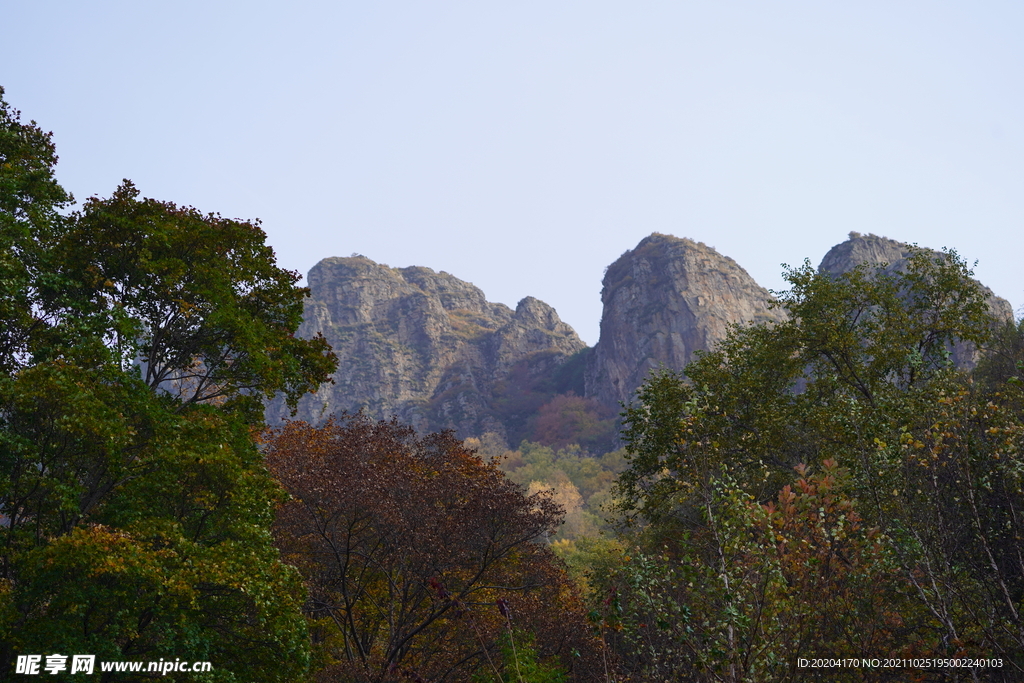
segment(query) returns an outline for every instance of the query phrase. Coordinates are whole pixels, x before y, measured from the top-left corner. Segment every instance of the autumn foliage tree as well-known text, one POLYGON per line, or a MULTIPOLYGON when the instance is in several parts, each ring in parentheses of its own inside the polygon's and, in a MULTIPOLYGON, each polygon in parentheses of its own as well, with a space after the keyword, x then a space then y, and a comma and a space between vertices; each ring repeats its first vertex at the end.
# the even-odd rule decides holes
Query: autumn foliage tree
POLYGON ((616 432, 613 412, 592 399, 584 398, 570 393, 557 395, 538 409, 537 413, 533 420, 533 429, 532 440, 557 449, 565 448, 571 444, 577 444, 592 453, 605 453, 609 451, 616 432))
POLYGON ((494 466, 474 455, 448 432, 421 437, 395 422, 372 422, 360 414, 317 428, 294 422, 269 434, 266 453, 268 465, 293 498, 280 508, 274 531, 284 558, 302 571, 310 594, 306 607, 322 669, 318 680, 384 681, 409 680, 466 680, 474 672, 494 672, 502 667, 501 636, 511 625, 528 633, 539 659, 588 681, 599 669, 598 651, 585 626, 575 592, 543 540, 559 525, 563 511, 545 495, 527 496, 494 466))

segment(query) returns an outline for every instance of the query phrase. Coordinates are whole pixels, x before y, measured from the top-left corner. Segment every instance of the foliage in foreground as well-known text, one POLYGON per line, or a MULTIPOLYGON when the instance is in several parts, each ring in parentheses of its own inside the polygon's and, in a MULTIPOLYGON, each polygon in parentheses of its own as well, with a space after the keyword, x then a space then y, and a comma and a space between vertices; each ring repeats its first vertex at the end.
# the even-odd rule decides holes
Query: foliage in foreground
POLYGON ((291 400, 325 380, 336 363, 322 340, 303 341, 292 337, 302 314, 303 291, 295 286, 296 274, 278 268, 260 227, 140 197, 127 180, 109 200, 91 198, 79 213, 66 213, 73 201, 52 178, 56 157, 51 139, 0 100, 0 678, 7 679, 17 654, 95 654, 99 660, 209 660, 214 668, 205 681, 295 680, 307 669, 309 641, 301 614, 302 586, 296 571, 280 563, 268 529, 280 490, 265 469, 251 433, 261 424, 261 398, 283 391, 291 400))
MULTIPOLYGON (((998 335, 1001 353, 992 352, 992 332, 999 324, 988 317, 982 292, 956 254, 921 252, 901 271, 859 269, 839 278, 818 273, 808 265, 788 272, 792 289, 780 297, 789 322, 734 331, 720 348, 689 365, 684 376, 668 372, 649 380, 625 415, 630 468, 619 480, 624 509, 639 523, 635 549, 603 587, 600 615, 629 672, 646 680, 806 680, 818 674, 795 666, 798 657, 1000 657, 1004 669, 980 673, 1013 679, 1024 673, 1024 453, 1020 358, 1014 358, 1024 327, 1008 327, 998 335), (991 345, 975 379, 950 365, 952 344, 991 345)), ((864 672, 832 670, 829 678, 859 680, 864 672)), ((947 672, 951 680, 970 679, 972 671, 947 672)), ((896 670, 892 679, 905 679, 912 672, 896 670)))
POLYGON ((448 432, 418 437, 412 429, 393 422, 373 422, 359 415, 318 428, 295 422, 271 433, 267 441, 267 463, 292 497, 279 511, 274 533, 284 558, 300 569, 310 593, 307 608, 320 668, 318 681, 466 680, 472 674, 503 676, 501 645, 512 646, 505 633, 513 627, 527 634, 538 671, 564 670, 580 681, 594 680, 601 664, 597 642, 589 633, 576 592, 543 540, 560 522, 562 511, 548 496, 526 496, 493 465, 478 458, 448 432))

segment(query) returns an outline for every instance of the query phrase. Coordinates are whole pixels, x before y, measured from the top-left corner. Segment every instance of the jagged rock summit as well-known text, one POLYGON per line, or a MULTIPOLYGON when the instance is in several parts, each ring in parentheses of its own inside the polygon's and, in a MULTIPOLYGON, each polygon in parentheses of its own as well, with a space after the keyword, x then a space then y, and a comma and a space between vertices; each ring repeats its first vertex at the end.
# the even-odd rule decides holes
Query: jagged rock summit
POLYGON ((585 378, 587 395, 608 406, 630 402, 635 391, 652 371, 661 367, 680 371, 698 350, 709 350, 726 337, 730 324, 753 324, 784 319, 781 311, 769 308, 770 293, 755 282, 747 272, 734 261, 701 242, 655 233, 641 240, 635 249, 626 252, 606 270, 602 292, 603 311, 599 341, 589 358, 585 378))
MULTIPOLYGON (((881 236, 870 234, 865 235, 858 232, 850 232, 847 240, 835 246, 827 252, 819 266, 819 272, 837 275, 849 272, 859 265, 864 264, 870 267, 882 267, 885 272, 894 272, 903 270, 917 247, 881 236)), ((995 295, 993 291, 982 284, 981 288, 986 295, 990 314, 998 321, 1013 321, 1013 307, 1008 301, 995 295)), ((953 363, 959 368, 970 369, 976 366, 980 354, 973 345, 961 342, 953 345, 950 350, 953 363)), ((938 254, 935 250, 925 249, 925 251, 938 254)))
MULTIPOLYGON (((850 232, 847 240, 833 247, 824 257, 818 270, 836 275, 849 272, 862 263, 871 266, 885 266, 884 271, 891 272, 901 270, 906 267, 909 258, 918 247, 870 233, 866 235, 856 232, 850 232)), ((999 321, 1013 321, 1013 306, 1006 300, 997 296, 990 288, 979 283, 986 294, 990 313, 999 321)), ((938 254, 935 250, 925 248, 925 251, 938 254)))
MULTIPOLYGON (((698 350, 711 350, 726 337, 730 325, 782 321, 784 311, 768 307, 772 297, 734 261, 704 244, 655 232, 606 268, 602 292, 603 310, 599 343, 590 350, 550 306, 532 297, 523 298, 514 311, 503 304, 488 302, 482 290, 449 274, 423 267, 391 268, 361 256, 323 259, 307 276, 311 292, 298 335, 323 334, 341 361, 333 382, 301 400, 297 417, 317 424, 335 412, 363 410, 373 418, 397 417, 422 432, 453 428, 461 438, 494 432, 517 445, 519 439, 557 433, 565 424, 610 423, 620 404, 632 401, 636 389, 659 367, 682 371, 698 350)), ((848 240, 832 248, 821 261, 820 271, 840 275, 862 264, 902 270, 915 247, 883 237, 851 233, 848 240)), ((975 366, 978 351, 964 343, 951 348, 953 361, 963 369, 975 366)), ((986 290, 990 310, 998 320, 1012 320, 1011 304, 986 290)), ((266 419, 272 424, 289 415, 280 400, 268 406, 266 419)))
MULTIPOLYGON (((311 291, 298 334, 307 338, 321 331, 340 360, 333 382, 300 402, 297 418, 317 423, 334 412, 364 410, 373 418, 386 419, 394 415, 421 431, 454 428, 461 437, 488 432, 506 433, 507 404, 515 402, 516 390, 528 390, 531 379, 556 377, 562 364, 586 347, 569 325, 561 321, 553 308, 531 296, 523 299, 514 311, 502 304, 488 302, 480 289, 449 274, 422 267, 392 268, 357 255, 324 259, 312 268, 307 279, 311 291)), ((268 422, 279 422, 288 412, 280 402, 268 406, 268 422)))
POLYGON ((831 248, 823 258, 819 266, 819 272, 837 275, 851 271, 859 265, 878 266, 887 263, 890 267, 899 268, 912 256, 912 246, 904 243, 872 234, 864 235, 858 232, 850 232, 847 240, 831 248))

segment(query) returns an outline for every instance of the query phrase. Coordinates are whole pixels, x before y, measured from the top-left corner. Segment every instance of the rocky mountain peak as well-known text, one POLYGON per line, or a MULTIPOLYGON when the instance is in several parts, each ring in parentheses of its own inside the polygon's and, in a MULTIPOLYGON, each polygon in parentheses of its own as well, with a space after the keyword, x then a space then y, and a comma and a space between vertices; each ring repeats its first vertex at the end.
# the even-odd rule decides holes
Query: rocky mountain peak
MULTIPOLYGON (((918 247, 885 237, 872 234, 865 235, 855 231, 849 233, 848 239, 830 249, 823 258, 819 266, 819 271, 837 275, 851 271, 859 265, 864 264, 873 267, 885 265, 884 270, 890 272, 904 269, 909 259, 918 247)), ((982 289, 986 294, 990 311, 995 318, 1001 321, 1013 321, 1013 306, 1006 300, 997 296, 988 287, 981 285, 982 289)), ((940 253, 931 249, 923 249, 934 254, 940 253)))
MULTIPOLYGON (((422 431, 452 428, 463 438, 490 432, 513 441, 541 434, 559 434, 577 423, 610 426, 620 403, 628 403, 653 369, 682 370, 700 350, 711 350, 726 337, 731 324, 753 324, 784 320, 784 311, 770 307, 771 296, 741 266, 704 243, 654 232, 606 268, 602 291, 603 312, 598 345, 590 350, 548 304, 528 295, 514 308, 488 301, 481 289, 448 273, 424 267, 393 268, 359 255, 323 259, 308 274, 309 294, 299 335, 323 334, 341 361, 333 382, 301 401, 297 417, 316 423, 334 412, 364 410, 374 419, 395 416, 422 431)), ((879 235, 854 233, 824 256, 819 271, 840 275, 862 264, 896 270, 904 268, 915 247, 879 235)), ((950 349, 958 366, 971 368, 978 358, 976 349, 960 343, 950 349)), ((986 289, 989 306, 997 320, 1012 320, 1011 305, 986 289)), ((268 406, 267 418, 272 424, 288 414, 281 402, 268 406)))
MULTIPOLYGON (((888 238, 872 234, 865 235, 858 232, 850 232, 847 240, 833 247, 824 257, 819 267, 820 272, 838 275, 851 271, 859 265, 864 264, 870 267, 884 266, 883 270, 887 272, 902 271, 917 247, 888 238)), ((982 285, 982 290, 986 294, 989 311, 996 321, 1013 321, 1013 306, 1006 300, 995 295, 991 289, 982 285)), ((979 357, 979 351, 971 344, 960 342, 950 348, 952 361, 957 367, 969 369, 976 365, 979 357)), ((937 254, 935 250, 925 250, 937 254)))
POLYGON ((877 265, 884 263, 893 264, 902 263, 912 255, 911 246, 888 238, 871 234, 864 235, 853 230, 849 235, 849 239, 831 248, 823 258, 818 271, 836 274, 847 272, 862 263, 877 265))
MULTIPOLYGON (((422 267, 393 268, 360 256, 326 258, 312 268, 307 279, 310 289, 299 334, 306 337, 322 333, 340 359, 334 381, 300 402, 297 418, 317 422, 334 412, 364 410, 374 419, 394 416, 423 430, 455 429, 462 436, 491 432, 506 433, 498 403, 513 401, 517 385, 508 378, 553 376, 566 360, 586 346, 548 304, 531 297, 522 299, 514 312, 504 304, 488 302, 482 290, 449 274, 422 267)), ((268 421, 275 422, 286 416, 286 407, 276 402, 267 409, 268 421)))
POLYGON ((691 361, 696 351, 709 349, 725 338, 730 324, 767 322, 782 319, 782 312, 769 308, 770 293, 756 283, 736 262, 703 243, 654 232, 609 266, 604 277, 602 293, 603 310, 599 341, 590 357, 586 371, 586 394, 605 405, 614 406, 630 400, 634 392, 652 371, 662 367, 679 370, 691 361))

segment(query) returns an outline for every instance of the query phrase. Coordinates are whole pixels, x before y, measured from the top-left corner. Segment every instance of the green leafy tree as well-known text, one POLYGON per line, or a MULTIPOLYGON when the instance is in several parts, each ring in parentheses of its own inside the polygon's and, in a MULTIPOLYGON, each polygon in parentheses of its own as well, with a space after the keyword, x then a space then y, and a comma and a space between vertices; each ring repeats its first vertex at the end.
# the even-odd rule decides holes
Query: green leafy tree
MULTIPOLYGON (((1020 563, 1022 490, 1020 484, 1022 433, 1020 389, 1002 363, 990 382, 978 383, 951 364, 955 345, 989 348, 997 324, 988 316, 984 294, 956 254, 919 251, 903 271, 861 268, 839 277, 815 272, 808 263, 787 273, 792 288, 778 297, 788 322, 733 330, 724 344, 689 365, 684 376, 667 372, 646 383, 625 418, 630 467, 619 480, 624 509, 641 524, 640 547, 665 550, 659 571, 688 574, 685 583, 699 588, 674 595, 679 608, 706 615, 688 624, 703 638, 711 638, 716 622, 733 630, 698 651, 722 654, 702 674, 734 681, 758 676, 756 667, 787 666, 783 651, 767 643, 795 640, 824 653, 857 653, 885 643, 886 651, 936 655, 1001 656, 1010 670, 1024 668, 1020 611, 1024 585, 1024 564, 1020 563), (888 595, 884 605, 858 599, 867 589, 888 595), (793 488, 789 473, 796 467, 822 475, 805 476, 793 488)), ((1010 332, 1002 348, 1013 350, 1010 332)))
POLYGON ((563 670, 559 667, 539 660, 532 634, 527 631, 509 628, 500 636, 500 662, 491 661, 492 668, 486 669, 473 677, 474 683, 564 683, 567 679, 563 670))
POLYGON ((50 138, 4 104, 0 107, 0 222, 5 243, 0 308, 4 326, 0 355, 0 677, 6 677, 17 653, 92 653, 102 660, 172 659, 210 660, 214 668, 207 680, 295 680, 305 671, 308 649, 299 575, 279 561, 268 530, 280 491, 264 467, 252 434, 261 427, 261 399, 280 391, 293 400, 326 379, 335 362, 323 340, 301 341, 292 336, 301 315, 303 291, 294 285, 298 275, 277 268, 259 227, 141 198, 127 181, 110 200, 90 199, 80 213, 66 214, 70 199, 52 179, 55 156, 50 138))
POLYGON ((32 313, 32 303, 40 273, 40 252, 35 246, 54 240, 65 223, 60 211, 70 205, 72 199, 55 180, 53 170, 57 157, 51 134, 44 132, 33 122, 27 124, 20 121, 20 114, 3 99, 4 91, 0 86, 0 361, 2 370, 10 372, 19 357, 25 353, 30 334, 38 325, 32 313))
MULTIPOLYGON (((594 615, 614 645, 624 671, 645 680, 797 680, 811 673, 797 669, 797 657, 872 657, 874 652, 899 652, 906 626, 892 606, 901 604, 899 572, 878 529, 866 529, 848 494, 848 473, 829 460, 820 474, 801 467, 799 479, 781 489, 776 500, 760 504, 725 475, 712 479, 701 495, 703 505, 689 524, 660 535, 661 547, 644 538, 602 582, 594 615)), ((862 671, 830 671, 830 680, 861 680, 862 671)))
MULTIPOLYGON (((249 420, 258 420, 264 400, 282 391, 291 403, 331 372, 334 362, 324 339, 300 340, 291 335, 301 321, 304 290, 295 287, 298 274, 278 268, 258 223, 225 219, 214 214, 204 215, 194 209, 140 197, 138 192, 128 180, 107 200, 91 198, 52 251, 53 267, 42 297, 46 311, 61 322, 47 341, 60 353, 68 344, 67 335, 79 333, 82 324, 91 326, 124 369, 137 362, 147 385, 173 394, 183 406, 218 400, 230 409, 244 409, 249 420)), ((49 353, 45 345, 38 352, 49 353)))
POLYGON ((975 375, 994 392, 1007 383, 1014 384, 1024 381, 1024 317, 1015 323, 1009 321, 997 329, 992 340, 987 346, 988 353, 981 361, 975 375))

